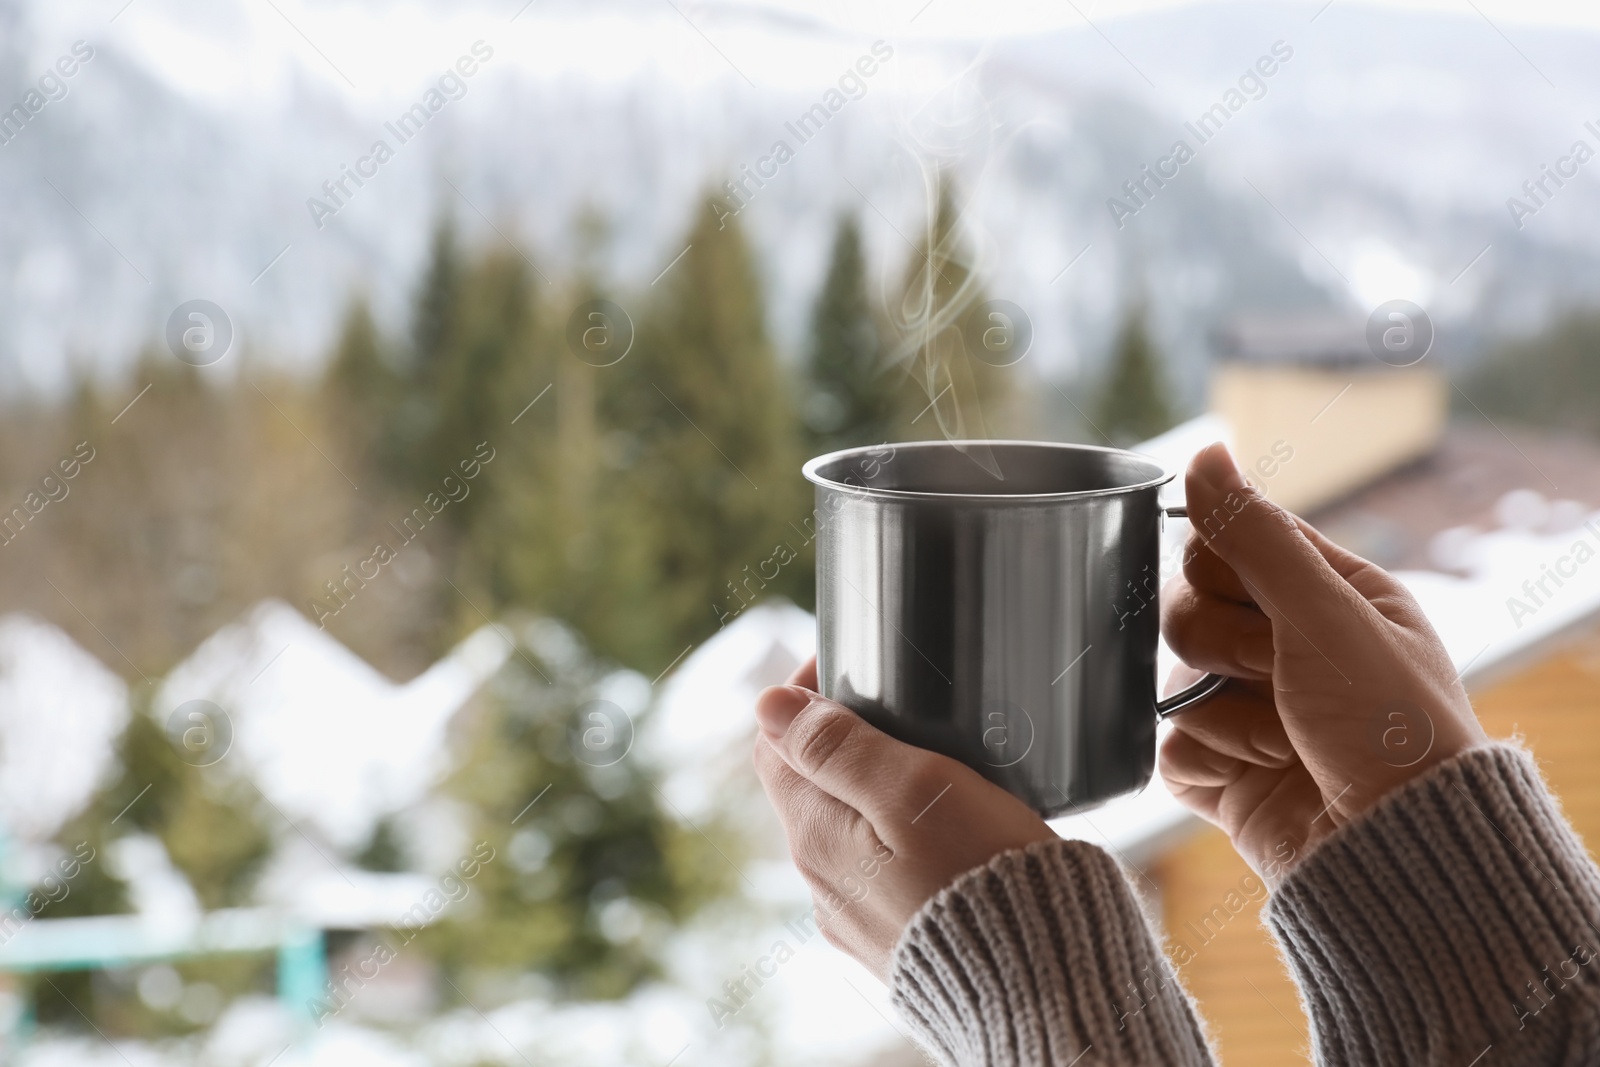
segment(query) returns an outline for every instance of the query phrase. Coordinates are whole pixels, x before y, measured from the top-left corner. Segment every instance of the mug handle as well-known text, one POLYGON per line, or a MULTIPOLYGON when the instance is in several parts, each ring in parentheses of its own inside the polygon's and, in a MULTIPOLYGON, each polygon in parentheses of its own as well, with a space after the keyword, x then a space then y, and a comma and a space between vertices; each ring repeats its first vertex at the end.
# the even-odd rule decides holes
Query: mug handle
MULTIPOLYGON (((1157 701, 1156 712, 1158 719, 1164 719, 1200 703, 1220 689, 1228 680, 1226 676, 1208 673, 1201 679, 1177 693, 1157 701)), ((1163 517, 1174 518, 1187 518, 1187 507, 1183 505, 1162 508, 1163 517)))

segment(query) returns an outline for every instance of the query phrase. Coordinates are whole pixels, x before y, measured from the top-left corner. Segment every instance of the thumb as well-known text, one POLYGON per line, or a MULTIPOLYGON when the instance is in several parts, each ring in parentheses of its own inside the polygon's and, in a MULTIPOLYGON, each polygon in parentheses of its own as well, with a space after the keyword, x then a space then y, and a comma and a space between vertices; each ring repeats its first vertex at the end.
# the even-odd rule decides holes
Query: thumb
POLYGON ((899 819, 911 797, 918 794, 915 779, 932 771, 936 763, 951 761, 899 741, 874 728, 849 709, 800 686, 786 685, 765 689, 757 700, 756 717, 764 738, 797 774, 874 821, 899 819))
POLYGON ((1189 521, 1208 547, 1236 572, 1263 611, 1274 620, 1285 619, 1284 609, 1294 610, 1297 621, 1307 608, 1313 616, 1323 614, 1317 609, 1347 606, 1350 590, 1341 576, 1305 534, 1294 516, 1266 497, 1259 488, 1248 484, 1227 448, 1218 441, 1197 454, 1189 466, 1185 486, 1189 521))

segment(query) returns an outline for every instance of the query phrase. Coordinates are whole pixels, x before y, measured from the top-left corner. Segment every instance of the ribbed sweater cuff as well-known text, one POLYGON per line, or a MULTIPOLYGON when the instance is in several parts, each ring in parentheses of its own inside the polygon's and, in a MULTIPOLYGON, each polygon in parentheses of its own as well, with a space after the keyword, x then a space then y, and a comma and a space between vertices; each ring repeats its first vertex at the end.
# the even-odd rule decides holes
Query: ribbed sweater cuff
POLYGON ((1600 1053, 1596 1019, 1600 1021, 1600 877, 1524 751, 1508 745, 1491 745, 1469 751, 1419 777, 1325 840, 1290 873, 1264 911, 1302 990, 1319 1064, 1468 1064, 1494 1046, 1493 1064, 1595 1062, 1600 1053))
POLYGON ((936 1054, 960 1067, 1067 1067, 1093 1048, 1085 1064, 1210 1064, 1211 1058, 1195 1014, 1159 948, 1127 882, 1111 857, 1094 845, 1061 839, 1006 853, 964 875, 928 902, 908 925, 891 959, 891 989, 895 1006, 936 1054))

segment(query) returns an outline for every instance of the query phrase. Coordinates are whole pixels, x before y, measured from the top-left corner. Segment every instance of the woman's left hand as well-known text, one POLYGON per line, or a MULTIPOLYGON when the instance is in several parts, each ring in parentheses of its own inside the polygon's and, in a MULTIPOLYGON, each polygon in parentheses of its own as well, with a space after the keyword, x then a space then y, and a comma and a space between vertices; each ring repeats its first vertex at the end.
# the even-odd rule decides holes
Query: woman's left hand
POLYGON ((785 829, 793 861, 812 889, 816 920, 826 939, 887 981, 890 955, 909 921, 926 901, 967 871, 985 864, 998 854, 1058 836, 1025 804, 952 759, 896 741, 864 722, 854 712, 817 694, 815 660, 798 669, 788 685, 764 689, 757 702, 756 769, 785 829))

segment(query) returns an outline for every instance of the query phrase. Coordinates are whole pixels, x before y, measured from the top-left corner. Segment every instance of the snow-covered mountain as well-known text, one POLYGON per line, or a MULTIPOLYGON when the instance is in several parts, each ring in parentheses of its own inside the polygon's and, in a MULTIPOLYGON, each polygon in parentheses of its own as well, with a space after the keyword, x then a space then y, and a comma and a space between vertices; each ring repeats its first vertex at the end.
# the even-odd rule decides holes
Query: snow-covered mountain
POLYGON ((821 269, 831 217, 843 208, 861 213, 886 287, 897 283, 924 210, 929 169, 955 166, 971 201, 964 219, 994 294, 1020 304, 1035 322, 1035 368, 1069 376, 1094 365, 1121 305, 1142 286, 1187 391, 1198 393, 1210 329, 1235 309, 1330 304, 1361 312, 1395 295, 1419 300, 1441 324, 1448 356, 1495 332, 1528 328, 1600 283, 1600 259, 1584 238, 1600 215, 1600 194, 1581 176, 1545 186, 1535 213, 1515 225, 1506 204, 1584 141, 1600 149, 1583 102, 1596 98, 1595 32, 1492 22, 1476 14, 1393 10, 1358 4, 1207 3, 1123 17, 1086 6, 1093 23, 1065 12, 1034 31, 1012 19, 991 27, 912 6, 814 13, 755 4, 535 3, 213 7, 140 0, 109 19, 103 4, 0 1, 0 108, 26 100, 79 40, 94 52, 0 151, 0 385, 58 389, 75 366, 116 373, 186 299, 208 298, 228 309, 250 351, 303 369, 317 363, 348 292, 364 288, 397 329, 437 211, 452 211, 477 241, 514 244, 554 279, 576 252, 575 215, 594 206, 610 220, 609 270, 638 292, 674 257, 696 195, 758 167, 771 173, 743 197, 773 297, 768 311, 781 342, 794 349, 821 269), (1185 138, 1196 154, 1117 227, 1107 204, 1185 138), (1203 143, 1186 128, 1233 92, 1242 103, 1203 143), (403 142, 389 126, 433 91, 442 105, 403 142), (816 105, 832 108, 819 130, 794 123, 816 105), (1240 85, 1275 48, 1274 73, 1240 85), (878 41, 891 57, 854 70, 878 41), (393 158, 362 164, 383 139, 393 158), (793 158, 763 165, 781 140, 793 158), (313 219, 313 198, 338 211, 313 219), (356 186, 346 168, 372 172, 356 186))

